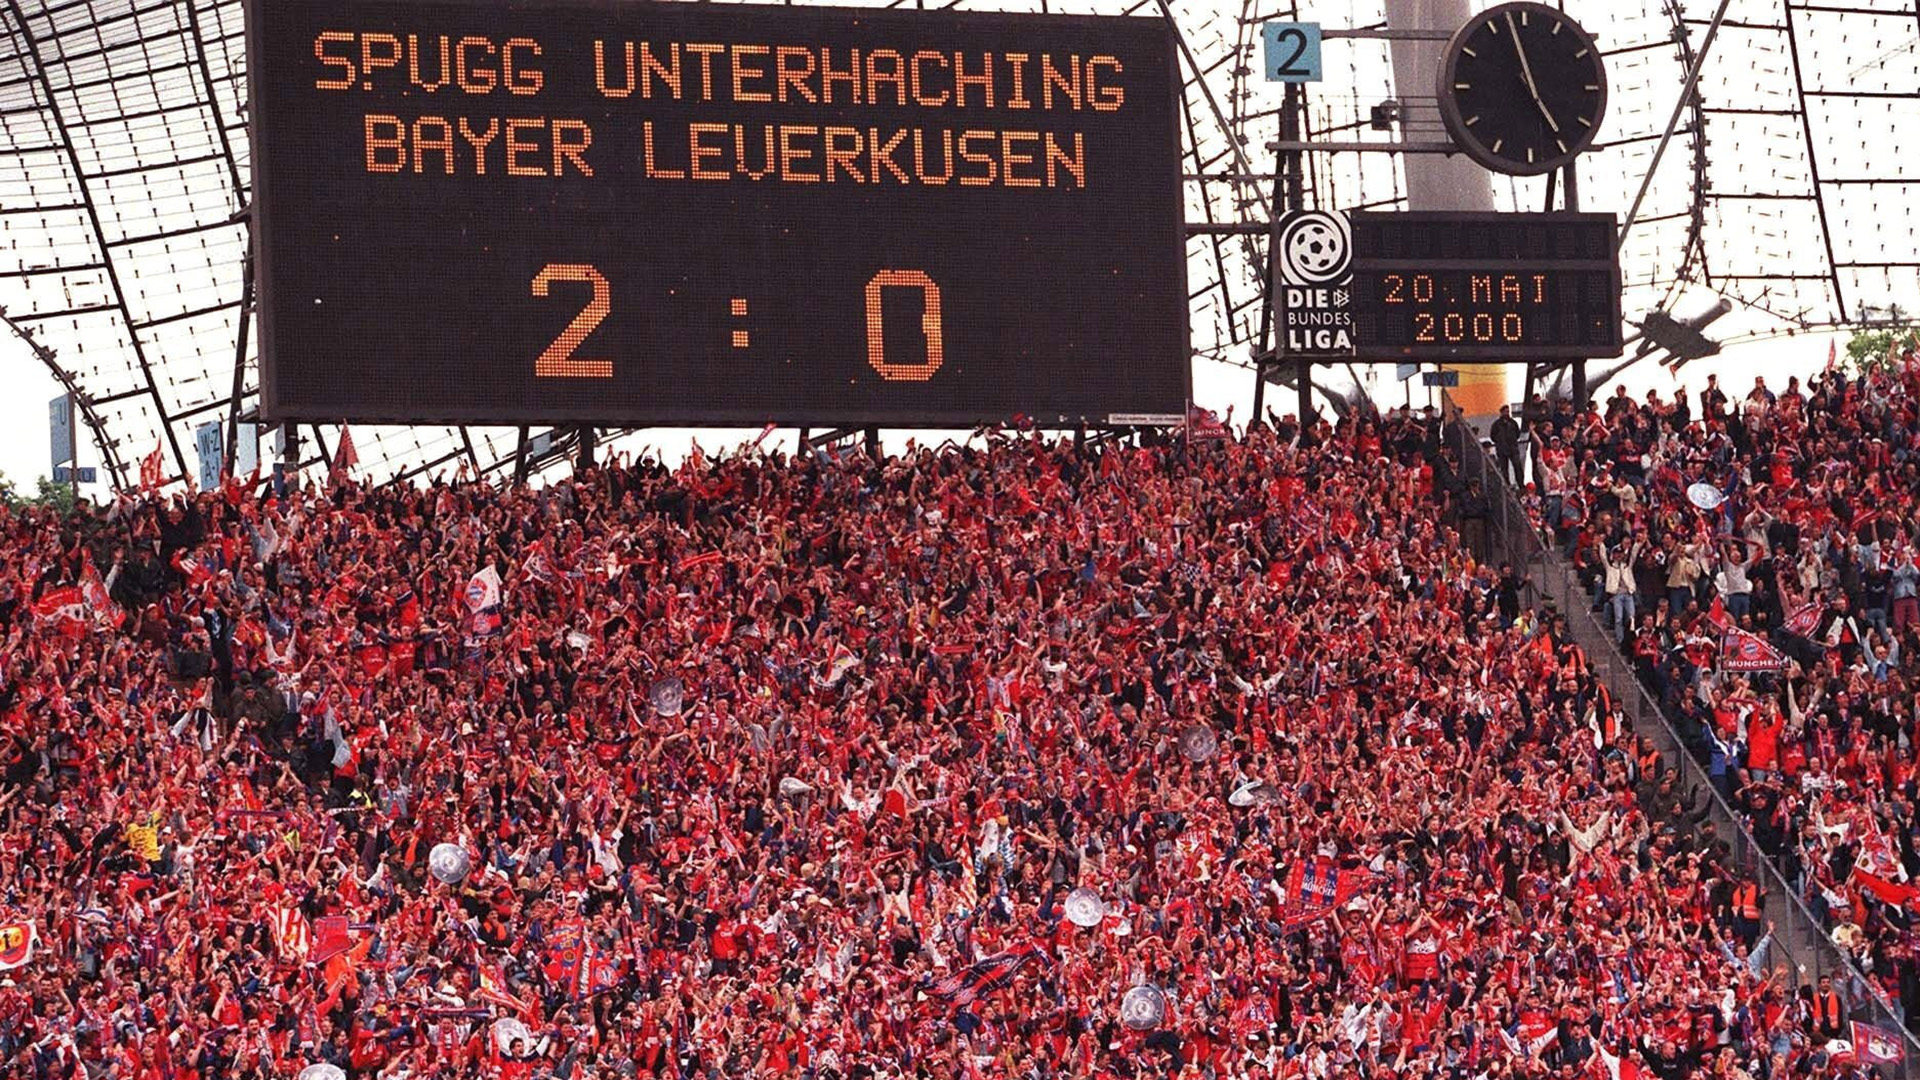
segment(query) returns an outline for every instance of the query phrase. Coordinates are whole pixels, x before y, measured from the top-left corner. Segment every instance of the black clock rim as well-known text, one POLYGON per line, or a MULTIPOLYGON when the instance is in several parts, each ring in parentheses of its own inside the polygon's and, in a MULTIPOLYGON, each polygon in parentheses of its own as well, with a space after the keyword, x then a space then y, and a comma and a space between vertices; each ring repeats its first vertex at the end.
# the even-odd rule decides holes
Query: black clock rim
POLYGON ((1436 86, 1437 101, 1443 124, 1456 147, 1474 161, 1493 172, 1521 176, 1543 175, 1568 165, 1591 146, 1605 117, 1608 100, 1608 85, 1604 60, 1592 35, 1562 10, 1533 0, 1511 0, 1487 9, 1472 17, 1457 30, 1445 45, 1436 86), (1600 88, 1594 123, 1563 153, 1530 165, 1509 160, 1494 154, 1467 130, 1460 105, 1454 96, 1453 86, 1462 46, 1483 25, 1510 12, 1518 13, 1523 11, 1542 13, 1563 21, 1578 37, 1595 58, 1595 68, 1600 88))

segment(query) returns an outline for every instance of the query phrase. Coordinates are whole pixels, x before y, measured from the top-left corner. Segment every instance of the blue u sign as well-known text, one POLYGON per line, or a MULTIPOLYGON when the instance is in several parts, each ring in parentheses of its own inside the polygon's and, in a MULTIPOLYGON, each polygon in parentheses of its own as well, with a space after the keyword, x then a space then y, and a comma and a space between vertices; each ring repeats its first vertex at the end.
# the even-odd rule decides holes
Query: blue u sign
POLYGON ((1266 79, 1271 82, 1294 83, 1316 82, 1322 79, 1321 45, 1322 41, 1321 27, 1318 23, 1268 22, 1262 25, 1266 79))

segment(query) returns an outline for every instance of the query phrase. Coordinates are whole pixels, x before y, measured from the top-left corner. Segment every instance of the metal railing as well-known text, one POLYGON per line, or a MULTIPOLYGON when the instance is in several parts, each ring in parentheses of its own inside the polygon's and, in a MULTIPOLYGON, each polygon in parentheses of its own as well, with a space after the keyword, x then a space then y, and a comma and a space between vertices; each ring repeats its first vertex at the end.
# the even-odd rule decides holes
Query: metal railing
POLYGON ((1671 768, 1704 795, 1719 838, 1728 842, 1734 864, 1752 874, 1767 894, 1767 913, 1774 926, 1770 967, 1788 966, 1788 994, 1829 974, 1851 1008, 1851 1018, 1901 1035, 1906 1041, 1905 1077, 1920 1080, 1920 1042, 1903 1024, 1900 1011, 1833 941, 1796 888, 1753 838, 1744 821, 1721 796, 1701 763, 1689 752, 1670 718, 1653 697, 1594 610, 1592 598, 1568 560, 1551 549, 1535 528, 1516 492, 1503 478, 1480 441, 1479 433, 1462 418, 1450 398, 1445 396, 1445 443, 1455 451, 1463 479, 1478 479, 1488 502, 1485 552, 1475 552, 1489 563, 1509 563, 1529 579, 1529 598, 1536 607, 1550 600, 1587 657, 1588 664, 1639 733, 1651 738, 1671 768))

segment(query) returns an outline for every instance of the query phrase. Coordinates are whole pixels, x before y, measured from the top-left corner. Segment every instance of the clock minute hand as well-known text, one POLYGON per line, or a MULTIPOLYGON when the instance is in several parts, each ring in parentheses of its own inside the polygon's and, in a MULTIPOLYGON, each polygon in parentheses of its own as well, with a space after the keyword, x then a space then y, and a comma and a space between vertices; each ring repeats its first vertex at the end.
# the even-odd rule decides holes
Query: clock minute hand
POLYGON ((1524 80, 1536 105, 1552 130, 1556 135, 1560 132, 1557 122, 1541 100, 1536 83, 1530 69, 1530 63, 1519 36, 1512 12, 1508 12, 1505 17, 1513 47, 1520 62, 1524 80))

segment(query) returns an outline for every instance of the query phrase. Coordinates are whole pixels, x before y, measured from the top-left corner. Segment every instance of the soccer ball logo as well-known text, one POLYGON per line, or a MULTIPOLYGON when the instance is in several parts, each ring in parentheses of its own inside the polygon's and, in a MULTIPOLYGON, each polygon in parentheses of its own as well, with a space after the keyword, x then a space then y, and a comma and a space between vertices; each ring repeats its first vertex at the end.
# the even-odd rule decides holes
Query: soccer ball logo
POLYGON ((1304 285, 1328 284, 1344 279, 1348 273, 1350 257, 1350 231, 1344 216, 1322 211, 1304 211, 1293 215, 1283 224, 1279 240, 1283 279, 1287 284, 1304 285))

